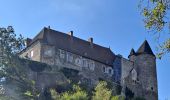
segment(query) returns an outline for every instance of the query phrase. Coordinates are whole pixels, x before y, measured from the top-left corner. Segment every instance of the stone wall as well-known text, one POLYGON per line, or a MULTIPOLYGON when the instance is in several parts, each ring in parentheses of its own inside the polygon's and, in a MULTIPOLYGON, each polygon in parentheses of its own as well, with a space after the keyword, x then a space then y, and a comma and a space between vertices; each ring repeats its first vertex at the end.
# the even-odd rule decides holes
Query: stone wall
POLYGON ((109 80, 113 80, 114 78, 114 71, 113 66, 110 66, 94 60, 81 56, 75 53, 70 52, 62 49, 60 49, 54 46, 46 44, 41 43, 37 41, 31 46, 26 49, 22 52, 21 51, 20 57, 25 58, 36 61, 42 62, 53 66, 57 65, 57 68, 52 68, 53 70, 58 69, 56 70, 63 68, 67 68, 74 69, 79 71, 79 75, 81 75, 85 78, 83 79, 91 80, 93 84, 94 83, 97 83, 99 79, 109 80))
POLYGON ((129 75, 131 70, 132 70, 134 66, 133 67, 133 62, 130 61, 124 58, 122 58, 121 61, 122 68, 121 66, 122 70, 121 68, 121 84, 125 84, 123 82, 126 77, 128 77, 128 75, 129 75))
MULTIPOLYGON (((138 55, 136 59, 136 62, 135 62, 137 66, 138 69, 137 70, 139 82, 140 84, 141 82, 142 86, 145 90, 146 91, 152 94, 157 94, 157 95, 155 95, 152 97, 158 98, 158 94, 157 82, 156 65, 156 60, 155 56, 147 54, 140 54, 142 55, 138 55)), ((155 100, 157 100, 156 98, 155 100)))
MULTIPOLYGON (((45 63, 49 65, 53 66, 52 69, 53 71, 58 70, 64 68, 73 69, 78 71, 78 76, 82 76, 80 80, 81 81, 87 82, 90 86, 93 84, 97 84, 100 79, 103 80, 109 80, 113 82, 121 83, 122 86, 126 86, 130 88, 135 94, 137 96, 143 96, 146 98, 157 98, 152 100, 157 100, 158 96, 157 85, 156 64, 155 57, 151 55, 147 54, 143 54, 135 56, 131 56, 129 60, 119 56, 118 55, 113 63, 113 66, 108 65, 95 60, 84 57, 72 52, 58 48, 55 46, 51 45, 43 44, 39 42, 35 42, 34 44, 23 51, 20 56, 22 57, 26 57, 29 59, 45 63)), ((30 75, 34 75, 36 73, 30 73, 30 75)), ((41 75, 45 77, 47 76, 41 75)))
POLYGON ((134 96, 143 97, 147 100, 158 100, 157 82, 156 67, 156 60, 155 56, 147 54, 141 54, 134 57, 133 62, 129 61, 125 59, 122 59, 122 71, 125 71, 123 72, 122 73, 122 86, 126 86, 136 95, 134 96))
POLYGON ((74 53, 69 52, 62 49, 57 48, 54 46, 46 45, 42 45, 41 56, 41 62, 43 62, 52 65, 56 65, 60 67, 58 68, 68 68, 78 70, 81 75, 85 78, 90 79, 93 81, 97 81, 100 79, 98 78, 107 79, 107 78, 113 80, 113 75, 114 71, 113 67, 99 62, 94 60, 89 59, 74 53))
POLYGON ((28 58, 28 59, 36 61, 40 61, 40 54, 41 46, 40 42, 35 42, 35 43, 31 45, 31 46, 26 48, 26 49, 21 52, 19 56, 22 58, 28 58))
POLYGON ((118 83, 122 82, 121 81, 121 71, 122 67, 121 69, 122 64, 121 61, 122 57, 118 56, 116 56, 116 58, 113 63, 114 69, 114 76, 113 74, 114 78, 114 81, 118 83))

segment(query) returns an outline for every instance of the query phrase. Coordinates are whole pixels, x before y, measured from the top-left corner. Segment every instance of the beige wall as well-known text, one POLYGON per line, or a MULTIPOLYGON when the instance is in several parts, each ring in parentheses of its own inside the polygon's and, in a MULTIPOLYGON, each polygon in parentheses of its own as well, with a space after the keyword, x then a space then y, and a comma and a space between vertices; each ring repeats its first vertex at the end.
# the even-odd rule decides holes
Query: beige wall
POLYGON ((22 58, 25 58, 26 56, 30 59, 36 61, 40 61, 40 52, 41 48, 40 50, 41 47, 40 42, 37 42, 35 43, 29 47, 27 48, 23 51, 22 52, 19 56, 22 58))

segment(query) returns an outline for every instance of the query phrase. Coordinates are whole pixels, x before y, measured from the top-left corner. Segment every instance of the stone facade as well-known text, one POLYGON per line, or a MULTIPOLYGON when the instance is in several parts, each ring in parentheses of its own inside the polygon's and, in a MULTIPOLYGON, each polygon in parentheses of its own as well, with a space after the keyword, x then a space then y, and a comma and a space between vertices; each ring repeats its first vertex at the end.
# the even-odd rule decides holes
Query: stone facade
POLYGON ((56 64, 58 68, 56 69, 67 68, 77 70, 79 71, 79 75, 81 75, 85 78, 90 80, 92 83, 96 84, 99 80, 100 79, 106 79, 111 80, 115 79, 113 77, 114 72, 113 67, 102 63, 85 57, 69 52, 65 50, 60 49, 54 46, 45 44, 38 43, 32 47, 28 48, 28 50, 26 50, 19 56, 23 57, 27 57, 28 54, 29 59, 45 63, 57 67, 55 66, 56 64), (33 52, 33 54, 31 57, 31 53, 33 52))
POLYGON ((153 100, 157 100, 158 98, 158 93, 156 73, 156 65, 155 60, 156 60, 155 56, 150 55, 146 54, 143 54, 136 56, 134 60, 135 60, 134 65, 134 67, 133 67, 131 72, 127 79, 125 79, 125 84, 128 85, 133 92, 137 94, 136 95, 143 97, 152 99, 153 100), (140 93, 139 91, 140 89, 140 93), (131 79, 128 79, 129 78, 131 79))
POLYGON ((157 100, 158 98, 157 84, 156 65, 155 56, 152 51, 147 41, 144 42, 136 53, 133 49, 131 52, 128 59, 124 58, 120 55, 116 55, 108 48, 103 47, 93 43, 93 39, 91 37, 89 41, 82 40, 73 36, 73 32, 69 33, 69 35, 56 31, 46 28, 44 28, 28 45, 20 54, 20 57, 29 59, 45 63, 49 65, 55 66, 51 69, 55 70, 55 68, 57 65, 57 69, 67 68, 77 70, 79 76, 83 76, 81 80, 93 84, 97 84, 100 79, 108 80, 118 84, 123 87, 127 87, 134 92, 135 96, 143 97, 147 100, 157 100))
POLYGON ((28 58, 35 61, 39 61, 40 62, 41 61, 40 58, 41 47, 40 44, 41 46, 40 42, 37 42, 33 44, 25 50, 27 51, 25 52, 21 52, 23 53, 19 56, 23 58, 28 58))

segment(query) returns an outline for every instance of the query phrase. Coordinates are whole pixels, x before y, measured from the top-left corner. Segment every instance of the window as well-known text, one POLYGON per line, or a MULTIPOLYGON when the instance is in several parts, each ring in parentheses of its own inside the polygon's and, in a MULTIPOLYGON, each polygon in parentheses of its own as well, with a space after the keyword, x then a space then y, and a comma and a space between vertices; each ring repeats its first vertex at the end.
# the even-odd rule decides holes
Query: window
POLYGON ((67 55, 67 61, 71 63, 73 62, 73 55, 72 54, 68 52, 67 55))
POLYGON ((65 57, 65 51, 60 49, 60 58, 64 59, 65 57))
POLYGON ((131 72, 132 76, 132 80, 135 80, 136 82, 137 78, 137 73, 135 69, 134 68, 131 72))
POLYGON ((44 51, 44 56, 48 57, 52 57, 53 55, 52 49, 48 49, 44 51))
POLYGON ((85 59, 83 59, 83 66, 87 68, 88 66, 88 61, 85 59))
POLYGON ((31 51, 31 59, 33 57, 34 53, 34 51, 31 51))
POLYGON ((112 70, 110 68, 109 70, 109 74, 112 74, 112 70))
POLYGON ((106 73, 106 68, 107 67, 103 66, 103 72, 106 73))
POLYGON ((80 58, 76 58, 75 60, 75 64, 78 66, 81 66, 81 59, 80 58))
POLYGON ((89 66, 88 66, 90 70, 94 71, 95 65, 95 64, 92 60, 90 63, 89 61, 89 66))

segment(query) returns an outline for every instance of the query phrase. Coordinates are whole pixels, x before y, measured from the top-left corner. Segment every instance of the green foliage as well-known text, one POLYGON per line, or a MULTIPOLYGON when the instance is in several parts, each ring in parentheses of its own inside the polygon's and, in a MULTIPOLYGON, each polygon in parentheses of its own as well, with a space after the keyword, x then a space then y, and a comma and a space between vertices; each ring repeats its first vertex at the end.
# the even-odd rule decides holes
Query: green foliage
POLYGON ((59 93, 57 93, 55 89, 50 89, 50 91, 52 99, 57 100, 61 99, 61 97, 59 93))
POLYGON ((145 27, 149 29, 154 29, 159 32, 160 31, 162 30, 166 22, 165 22, 164 18, 166 14, 166 9, 165 5, 161 2, 158 2, 156 6, 151 10, 150 9, 144 8, 143 13, 144 17, 146 17, 145 22, 144 20, 145 24, 145 27))
POLYGON ((159 46, 159 53, 157 53, 157 56, 160 60, 162 57, 162 56, 170 52, 170 39, 167 39, 163 44, 159 46))
POLYGON ((92 95, 86 91, 82 90, 79 86, 75 85, 73 86, 73 90, 68 91, 60 94, 55 91, 57 90, 52 89, 50 90, 52 98, 54 99, 52 100, 125 100, 125 97, 119 95, 115 96, 112 94, 112 90, 108 89, 109 86, 108 86, 107 82, 103 81, 100 81, 96 87, 95 86, 95 90, 94 90, 92 95))
POLYGON ((96 86, 93 98, 93 100, 110 100, 110 99, 112 95, 112 90, 109 90, 107 87, 107 83, 103 81, 102 81, 96 86))
POLYGON ((112 96, 111 100, 125 100, 125 97, 121 96, 112 96))
POLYGON ((63 92, 65 93, 59 94, 54 90, 52 90, 50 91, 53 99, 56 100, 88 100, 88 96, 86 92, 82 90, 79 86, 75 85, 73 87, 73 91, 63 92))
MULTIPOLYGON (((170 15, 169 17, 170 4, 169 0, 139 0, 141 1, 140 6, 142 9, 142 15, 144 16, 144 20, 145 26, 149 31, 155 34, 157 34, 158 40, 160 37, 160 33, 165 33, 164 30, 168 31, 169 29, 170 31, 170 20, 169 22, 170 15)), ((169 54, 170 52, 170 41, 169 43, 170 38, 168 36, 168 39, 163 41, 163 43, 160 43, 158 47, 158 51, 157 56, 160 60, 162 56, 166 54, 169 54)))
POLYGON ((19 58, 17 54, 24 48, 24 39, 20 34, 19 38, 14 32, 14 29, 10 26, 7 28, 0 28, 0 78, 5 78, 4 85, 2 85, 7 87, 11 86, 11 91, 13 91, 10 97, 15 96, 12 94, 18 94, 16 95, 21 97, 20 98, 18 97, 16 98, 25 100, 30 99, 36 99, 39 94, 38 90, 35 87, 35 81, 33 80, 29 80, 27 75, 29 61, 24 60, 19 58))
POLYGON ((0 95, 0 100, 14 100, 16 99, 12 99, 12 98, 8 96, 0 95))
POLYGON ((11 54, 16 54, 18 53, 23 49, 24 45, 24 38, 20 34, 18 38, 14 32, 14 30, 12 26, 10 26, 6 28, 0 28, 0 45, 1 53, 3 53, 2 57, 3 56, 6 57, 10 55, 11 54))
POLYGON ((167 6, 166 3, 161 0, 151 0, 147 2, 152 3, 152 6, 148 7, 149 3, 146 7, 145 4, 142 11, 144 17, 145 27, 149 29, 150 30, 154 30, 158 32, 162 31, 162 30, 167 22, 165 19, 167 12, 168 6, 167 8, 168 4, 167 6))

